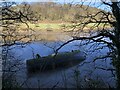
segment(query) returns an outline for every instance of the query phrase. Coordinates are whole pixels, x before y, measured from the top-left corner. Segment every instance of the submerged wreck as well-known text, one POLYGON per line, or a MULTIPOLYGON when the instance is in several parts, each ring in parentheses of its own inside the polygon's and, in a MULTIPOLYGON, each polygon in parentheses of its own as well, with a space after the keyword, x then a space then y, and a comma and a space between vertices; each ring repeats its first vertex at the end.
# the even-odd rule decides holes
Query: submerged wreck
POLYGON ((49 70, 54 70, 60 68, 64 68, 73 66, 78 64, 84 60, 86 58, 80 54, 83 54, 79 51, 81 50, 73 50, 75 51, 68 52, 58 53, 54 58, 54 55, 49 55, 44 57, 40 57, 37 53, 37 57, 33 59, 27 60, 26 63, 27 68, 28 72, 32 72, 41 71, 41 72, 49 70))

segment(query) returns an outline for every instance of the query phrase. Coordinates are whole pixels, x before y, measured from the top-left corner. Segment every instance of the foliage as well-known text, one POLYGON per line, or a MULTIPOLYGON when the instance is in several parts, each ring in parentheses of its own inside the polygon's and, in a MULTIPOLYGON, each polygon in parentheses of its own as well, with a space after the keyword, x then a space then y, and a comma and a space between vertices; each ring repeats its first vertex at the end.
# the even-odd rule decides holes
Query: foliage
MULTIPOLYGON (((36 17, 37 15, 38 21, 39 22, 44 21, 48 22, 53 21, 61 22, 62 21, 67 22, 71 22, 75 20, 78 20, 80 14, 81 15, 85 15, 87 12, 88 11, 90 12, 88 13, 94 13, 99 10, 99 9, 91 7, 88 8, 88 10, 86 9, 88 7, 86 6, 82 6, 84 8, 82 8, 81 9, 81 5, 77 4, 60 4, 53 2, 34 2, 30 4, 31 8, 31 9, 35 15, 36 17), (87 10, 86 12, 85 9, 87 10)), ((97 18, 99 18, 98 16, 97 18)))

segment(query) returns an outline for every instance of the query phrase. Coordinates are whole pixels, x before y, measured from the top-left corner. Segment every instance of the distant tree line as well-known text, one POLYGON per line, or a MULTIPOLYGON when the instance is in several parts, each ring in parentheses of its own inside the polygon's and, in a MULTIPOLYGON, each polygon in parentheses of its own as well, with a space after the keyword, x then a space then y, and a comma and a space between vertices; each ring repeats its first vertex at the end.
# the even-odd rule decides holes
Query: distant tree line
MULTIPOLYGON (((52 2, 39 2, 35 3, 37 2, 33 2, 29 5, 31 6, 31 10, 32 10, 38 21, 57 21, 61 22, 59 21, 68 22, 77 22, 79 19, 81 15, 87 15, 89 13, 95 14, 99 9, 93 7, 89 7, 84 5, 85 6, 78 4, 69 4, 71 3, 64 4, 60 4, 52 2)), ((98 16, 95 18, 97 19, 100 17, 98 16)))

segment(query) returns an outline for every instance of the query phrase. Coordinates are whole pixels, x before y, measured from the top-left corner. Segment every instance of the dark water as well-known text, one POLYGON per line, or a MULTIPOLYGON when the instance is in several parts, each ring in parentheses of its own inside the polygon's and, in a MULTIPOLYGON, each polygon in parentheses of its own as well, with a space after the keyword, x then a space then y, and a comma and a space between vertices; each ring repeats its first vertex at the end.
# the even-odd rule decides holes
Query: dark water
MULTIPOLYGON (((94 79, 99 80, 105 83, 104 85, 108 86, 108 84, 109 84, 114 87, 115 85, 115 79, 111 71, 102 70, 100 69, 96 69, 96 67, 103 67, 107 69, 109 68, 113 68, 113 66, 109 63, 111 63, 110 59, 104 60, 105 59, 98 60, 94 62, 93 61, 95 57, 107 54, 108 51, 109 53, 109 49, 107 48, 105 48, 92 52, 93 49, 98 47, 103 46, 102 44, 98 45, 94 43, 89 45, 81 46, 79 45, 84 43, 87 41, 80 42, 82 41, 75 41, 68 44, 59 50, 59 52, 63 52, 67 51, 78 50, 82 51, 83 55, 87 55, 86 56, 86 60, 79 64, 79 65, 72 67, 68 69, 64 69, 55 71, 50 71, 43 73, 36 73, 29 75, 27 75, 27 72, 25 64, 26 60, 29 59, 34 58, 36 54, 40 54, 41 56, 45 56, 53 54, 55 49, 56 49, 66 41, 67 40, 47 41, 44 40, 44 41, 33 42, 21 47, 22 46, 13 45, 15 46, 9 47, 11 48, 10 53, 16 58, 18 58, 24 62, 23 66, 22 64, 22 68, 16 75, 16 77, 19 82, 20 83, 22 83, 26 80, 27 83, 28 84, 22 86, 27 87, 29 86, 30 88, 33 87, 51 87, 57 84, 59 84, 56 86, 63 87, 74 87, 75 85, 74 72, 76 69, 80 71, 80 81, 82 85, 84 83, 84 79, 94 79), (27 80, 25 79, 29 79, 27 80)), ((64 36, 68 38, 70 36, 64 35, 63 36, 64 36)), ((81 57, 82 55, 81 53, 78 57, 81 57)), ((60 37, 60 35, 58 36, 60 37)), ((62 36, 61 37, 63 38, 62 36)))

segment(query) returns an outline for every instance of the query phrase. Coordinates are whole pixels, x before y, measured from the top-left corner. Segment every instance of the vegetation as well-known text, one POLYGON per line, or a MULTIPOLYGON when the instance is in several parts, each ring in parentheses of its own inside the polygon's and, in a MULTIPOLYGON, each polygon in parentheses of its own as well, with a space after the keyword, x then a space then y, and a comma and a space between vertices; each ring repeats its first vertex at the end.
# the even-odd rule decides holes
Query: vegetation
MULTIPOLYGON (((74 4, 76 5, 72 4, 60 4, 52 2, 44 2, 46 3, 42 2, 38 2, 36 3, 34 2, 29 5, 31 5, 31 9, 34 13, 36 17, 37 15, 38 22, 46 21, 47 22, 74 22, 80 18, 79 16, 82 15, 86 15, 89 10, 90 15, 91 13, 94 14, 95 14, 96 11, 99 11, 99 9, 91 7, 90 6, 87 10, 87 6, 83 6, 83 8, 79 8, 82 6, 79 4, 74 4)), ((98 16, 95 18, 99 18, 98 16)))
MULTIPOLYGON (((3 38, 1 46, 3 46, 2 58, 3 72, 3 78, 2 76, 3 83, 3 87, 6 88, 10 88, 14 87, 13 82, 11 82, 11 80, 14 76, 13 77, 13 73, 18 72, 12 68, 18 67, 20 63, 14 63, 16 64, 11 63, 10 59, 14 61, 15 57, 11 56, 8 57, 9 46, 17 45, 21 45, 24 44, 23 42, 24 40, 26 44, 36 39, 37 38, 30 38, 35 35, 27 32, 33 31, 31 29, 31 28, 46 29, 58 29, 62 27, 59 27, 59 24, 53 24, 55 23, 59 23, 63 22, 65 25, 64 24, 62 25, 60 24, 60 26, 65 27, 65 29, 71 27, 72 29, 73 27, 72 31, 76 30, 76 34, 78 31, 78 34, 82 32, 83 35, 85 27, 90 27, 87 36, 74 35, 71 40, 69 40, 55 50, 55 58, 53 58, 53 56, 42 57, 42 59, 38 54, 37 56, 37 60, 33 59, 29 61, 26 63, 35 66, 34 70, 37 70, 37 64, 40 70, 42 68, 39 67, 43 60, 44 61, 50 61, 52 57, 53 62, 52 63, 53 67, 52 68, 54 68, 54 63, 59 61, 59 63, 63 66, 65 65, 63 64, 69 64, 63 60, 63 57, 68 59, 65 60, 70 60, 72 61, 76 58, 73 58, 73 53, 75 54, 79 52, 72 52, 68 53, 60 54, 58 52, 62 47, 71 42, 77 40, 86 40, 86 43, 83 45, 87 45, 93 43, 97 45, 93 51, 93 52, 97 50, 102 49, 105 47, 109 47, 109 51, 106 55, 95 57, 96 58, 92 61, 96 63, 96 60, 103 60, 109 58, 112 60, 112 65, 116 68, 114 69, 109 69, 99 68, 101 69, 111 71, 113 72, 115 69, 116 73, 117 83, 117 87, 120 88, 120 16, 120 2, 117 0, 109 2, 105 2, 104 0, 101 0, 103 4, 111 8, 111 11, 106 11, 91 7, 83 5, 84 4, 78 5, 80 4, 73 5, 75 4, 59 4, 51 2, 45 3, 32 3, 29 5, 25 3, 19 5, 15 3, 11 2, 3 2, 1 7, 0 8, 2 11, 2 18, 0 18, 0 21, 2 21, 2 23, 1 27, 3 27, 3 31, 0 35, 3 38), (92 32, 90 31, 94 29, 98 30, 96 32, 92 32), (46 24, 43 24, 43 22, 46 22, 48 26, 46 28, 46 24), (70 23, 70 27, 68 24, 67 27, 65 23, 70 23), (105 40, 105 38, 109 38, 109 41, 105 40), (100 46, 100 44, 102 44, 105 46, 100 46), (55 22, 51 24, 49 24, 51 22, 55 22), (22 42, 22 44, 21 43, 17 42, 22 42), (111 28, 108 27, 110 26, 111 28)), ((75 78, 77 86, 75 86, 79 88, 79 80, 78 82, 79 73, 75 72, 76 77, 75 78)), ((91 87, 95 86, 94 85, 93 83, 91 87)), ((19 85, 15 85, 15 87, 18 86, 19 88, 19 85)), ((50 66, 51 68, 51 63, 50 62, 50 66)), ((44 71, 44 67, 42 67, 44 71)))
MULTIPOLYGON (((28 23, 29 27, 33 29, 34 30, 45 30, 50 29, 55 30, 58 31, 56 30, 61 30, 63 25, 65 24, 59 23, 40 23, 34 24, 28 23)), ((21 28, 25 29, 26 28, 27 28, 25 25, 21 24, 20 27, 21 28)), ((70 25, 66 23, 65 25, 68 26, 66 25, 70 25)))
MULTIPOLYGON (((100 9, 93 7, 88 7, 84 5, 76 4, 60 4, 53 2, 39 2, 35 3, 37 2, 33 2, 30 4, 30 8, 33 13, 34 17, 35 15, 34 22, 30 23, 27 24, 31 27, 30 28, 37 30, 39 30, 43 29, 41 30, 51 29, 55 31, 63 29, 62 30, 66 29, 64 30, 70 31, 70 30, 75 28, 78 29, 82 29, 79 26, 81 17, 79 16, 83 15, 83 16, 87 14, 96 14, 97 11, 101 11, 100 9)), ((86 27, 86 29, 91 28, 89 27, 95 23, 89 23, 86 27)), ((100 16, 103 14, 100 14, 95 17, 95 18, 99 20, 100 20, 100 16)), ((28 28, 26 26, 22 24, 20 28, 26 28, 24 27, 28 28)), ((17 9, 19 6, 19 8, 23 7, 23 5, 19 5, 18 7, 17 5, 17 9)), ((83 20, 81 21, 84 22, 87 20, 87 19, 83 20)), ((103 25, 104 24, 100 24, 102 28, 103 25)), ((108 24, 108 28, 110 27, 108 24)), ((104 12, 106 11, 101 10, 104 12)), ((14 8, 16 8, 15 6, 14 8)))
MULTIPOLYGON (((88 32, 87 36, 74 36, 72 40, 70 40, 64 44, 59 48, 58 47, 57 51, 62 47, 68 43, 69 43, 75 40, 88 40, 88 42, 84 45, 88 44, 87 45, 92 43, 96 43, 96 45, 97 45, 93 51, 102 49, 106 47, 109 48, 109 52, 107 54, 96 57, 95 58, 93 61, 94 62, 96 62, 96 60, 105 60, 110 59, 112 60, 112 64, 116 69, 117 85, 118 88, 120 88, 120 16, 119 18, 120 14, 120 1, 118 0, 114 0, 116 1, 111 0, 111 2, 107 2, 103 0, 100 1, 107 7, 107 6, 111 9, 111 13, 110 11, 106 12, 105 12, 101 10, 102 11, 97 11, 96 14, 91 14, 87 13, 86 15, 80 15, 81 19, 80 17, 80 22, 79 26, 82 28, 77 32, 79 33, 80 31, 84 33, 84 32, 83 28, 84 29, 86 25, 93 23, 95 24, 91 26, 91 29, 92 29, 97 28, 99 29, 95 32, 91 32, 92 31, 88 32), (108 24, 112 27, 110 28, 106 28, 106 24, 107 26, 108 24), (103 24, 103 27, 100 29, 99 30, 100 24, 103 24), (104 45, 105 46, 100 46, 100 44, 104 45), (99 16, 99 18, 96 18, 96 16, 99 16), (85 22, 82 21, 86 20, 85 21, 85 22), (108 39, 110 40, 105 40, 108 39)), ((114 72, 114 69, 110 69, 110 71, 114 72)), ((102 68, 102 69, 106 70, 103 68, 102 68)))

